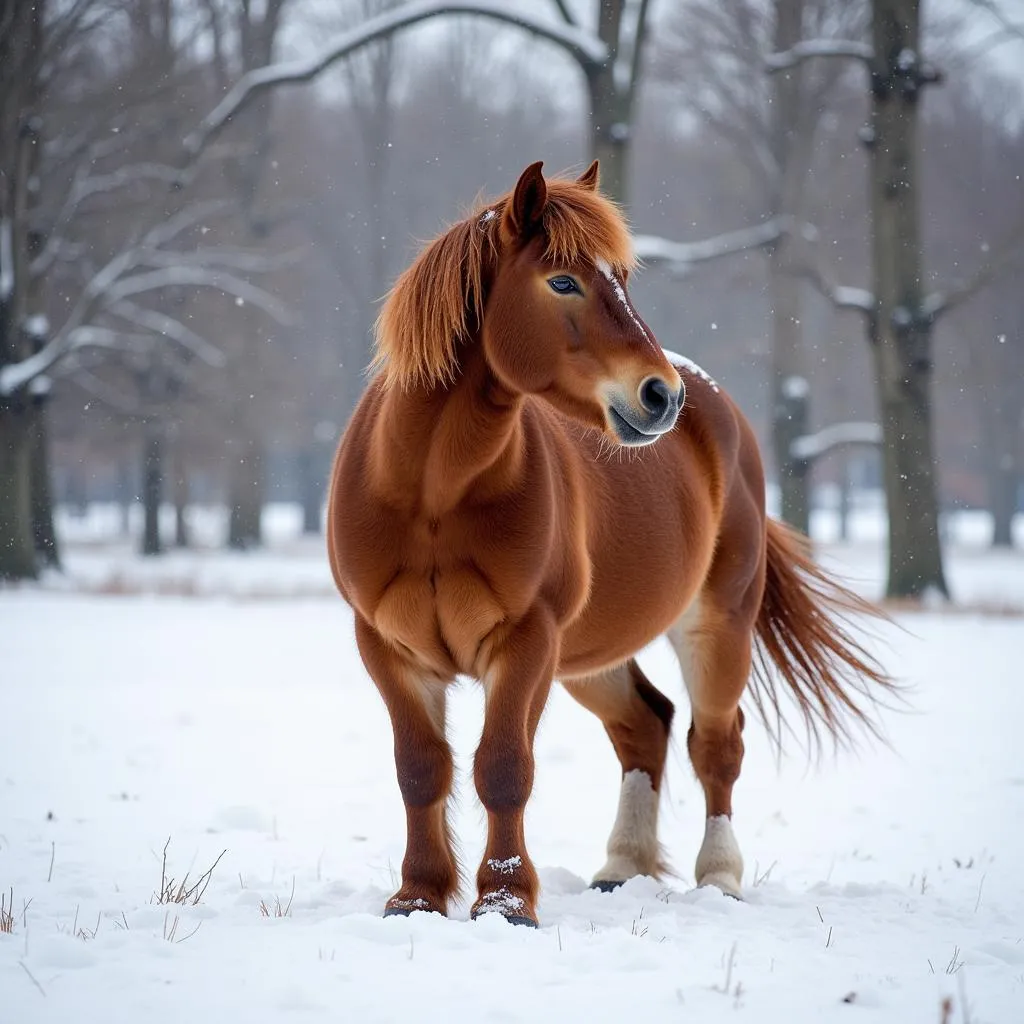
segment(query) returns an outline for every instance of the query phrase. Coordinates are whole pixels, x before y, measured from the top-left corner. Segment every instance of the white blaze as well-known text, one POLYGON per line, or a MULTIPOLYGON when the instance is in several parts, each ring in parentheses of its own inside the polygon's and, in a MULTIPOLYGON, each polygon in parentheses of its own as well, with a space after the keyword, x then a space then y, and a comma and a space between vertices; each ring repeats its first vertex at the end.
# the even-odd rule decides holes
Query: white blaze
POLYGON ((597 259, 596 266, 601 274, 609 281, 617 297, 625 309, 628 315, 638 327, 645 338, 649 338, 648 333, 630 303, 625 291, 611 267, 604 259, 597 259))

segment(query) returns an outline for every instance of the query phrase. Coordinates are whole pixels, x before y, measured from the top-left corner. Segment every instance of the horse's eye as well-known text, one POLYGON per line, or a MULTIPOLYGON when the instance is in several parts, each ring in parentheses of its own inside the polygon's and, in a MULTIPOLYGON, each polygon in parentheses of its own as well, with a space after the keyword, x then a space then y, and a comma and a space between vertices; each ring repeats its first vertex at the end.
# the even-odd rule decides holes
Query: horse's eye
POLYGON ((555 292, 561 294, 568 294, 581 291, 578 284, 572 277, 565 275, 560 275, 549 279, 548 283, 555 292))

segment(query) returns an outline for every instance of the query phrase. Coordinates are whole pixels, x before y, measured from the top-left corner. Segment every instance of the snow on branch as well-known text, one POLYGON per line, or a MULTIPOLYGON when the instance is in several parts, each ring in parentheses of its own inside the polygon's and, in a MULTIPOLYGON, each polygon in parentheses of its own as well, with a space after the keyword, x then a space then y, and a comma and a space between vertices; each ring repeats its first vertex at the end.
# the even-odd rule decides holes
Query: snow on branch
POLYGON ((149 230, 138 244, 129 246, 113 257, 89 279, 62 326, 46 342, 37 353, 21 361, 0 368, 0 396, 9 395, 25 387, 76 350, 87 347, 123 348, 142 339, 155 346, 162 339, 170 339, 211 365, 223 365, 224 357, 216 347, 174 318, 140 306, 132 298, 171 287, 210 288, 235 297, 237 304, 249 302, 283 325, 293 321, 287 307, 267 291, 247 281, 240 273, 274 268, 283 261, 273 257, 253 257, 239 250, 212 247, 176 253, 158 248, 232 204, 221 202, 196 203, 149 230), (136 336, 94 322, 114 316, 144 329, 145 333, 136 336))
POLYGON ((222 351, 197 333, 169 315, 145 308, 126 299, 111 305, 110 312, 123 320, 145 328, 161 336, 171 339, 212 367, 221 368, 226 365, 226 358, 222 351))
POLYGON ((739 252, 772 244, 777 241, 791 229, 791 217, 777 217, 755 226, 736 230, 694 242, 677 242, 653 235, 635 235, 633 241, 635 254, 646 265, 663 264, 678 273, 686 273, 693 264, 714 260, 739 252))
POLYGON ((218 105, 184 141, 185 148, 193 156, 197 155, 212 137, 259 94, 271 88, 289 84, 308 82, 340 59, 373 41, 392 34, 401 29, 440 15, 467 14, 486 17, 519 27, 562 47, 586 70, 602 64, 608 57, 606 45, 595 35, 573 24, 552 22, 537 18, 524 11, 512 11, 505 0, 477 0, 473 2, 448 2, 444 0, 413 0, 368 20, 362 24, 333 38, 319 53, 307 59, 269 65, 246 73, 218 105))
POLYGON ((142 247, 155 248, 171 241, 183 232, 196 225, 225 211, 234 204, 225 200, 210 200, 192 204, 165 221, 156 225, 145 234, 142 240, 142 247))
POLYGON ((763 58, 769 71, 777 71, 789 69, 807 60, 818 58, 837 58, 858 59, 866 63, 872 61, 874 55, 872 47, 866 43, 854 40, 826 39, 802 40, 787 50, 768 54, 763 58))
POLYGON ((881 426, 875 423, 865 422, 848 422, 834 424, 824 428, 816 433, 795 438, 790 444, 790 454, 792 458, 800 460, 812 460, 822 456, 836 448, 849 445, 877 445, 882 443, 883 435, 881 426))
POLYGON ((873 293, 865 289, 837 284, 831 281, 819 259, 812 256, 798 263, 795 268, 795 273, 806 280, 838 310, 851 310, 870 316, 876 315, 876 301, 873 293))
POLYGON ((292 324, 292 318, 286 306, 268 292, 223 269, 212 267, 198 267, 183 265, 176 265, 125 277, 110 285, 105 294, 106 303, 111 304, 130 296, 175 286, 205 287, 221 291, 256 306, 282 325, 292 324))
POLYGON ((64 243, 61 233, 85 201, 96 195, 107 194, 130 185, 146 182, 158 182, 177 187, 185 185, 188 174, 173 166, 150 162, 142 163, 127 165, 108 173, 89 175, 85 169, 89 164, 84 164, 75 175, 65 200, 61 207, 49 232, 49 240, 40 255, 34 260, 30 269, 35 274, 45 271, 58 256, 64 243))
POLYGON ((73 352, 88 348, 99 348, 123 351, 132 347, 132 342, 152 340, 150 335, 130 335, 101 326, 83 325, 62 333, 36 353, 19 362, 0 366, 0 396, 8 396, 29 385, 73 352))
POLYGON ((140 262, 153 267, 179 266, 183 265, 204 266, 212 265, 252 273, 265 273, 283 269, 296 263, 301 255, 298 250, 277 254, 267 255, 256 252, 215 247, 202 247, 190 252, 181 252, 156 249, 140 252, 140 262))

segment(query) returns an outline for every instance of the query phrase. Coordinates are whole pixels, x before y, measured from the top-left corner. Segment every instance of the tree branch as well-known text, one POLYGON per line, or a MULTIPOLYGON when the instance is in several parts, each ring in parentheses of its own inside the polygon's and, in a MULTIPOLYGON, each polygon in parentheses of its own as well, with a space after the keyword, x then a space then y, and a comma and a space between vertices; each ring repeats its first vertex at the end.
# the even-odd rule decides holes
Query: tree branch
POLYGON ((807 60, 818 58, 838 58, 857 59, 869 64, 874 58, 873 49, 869 44, 854 40, 813 39, 815 40, 803 40, 787 50, 765 55, 764 62, 770 72, 790 69, 807 60))
POLYGON ((194 331, 170 316, 138 305, 127 300, 112 304, 110 309, 111 313, 124 320, 152 331, 158 335, 172 339, 211 367, 221 368, 226 365, 226 358, 222 351, 194 331))
POLYGON ((633 43, 627 92, 628 102, 631 106, 635 98, 641 73, 643 53, 647 35, 649 12, 649 0, 640 0, 639 5, 633 43))
POLYGON ((968 299, 985 286, 1005 268, 1016 257, 1024 253, 1024 224, 1011 234, 1010 239, 977 268, 971 276, 944 289, 939 289, 926 296, 922 303, 921 314, 932 323, 968 299))
POLYGON ((647 265, 661 264, 666 265, 675 273, 687 273, 693 264, 714 260, 739 252, 765 246, 776 242, 792 229, 792 219, 787 217, 779 217, 767 221, 762 224, 725 233, 695 242, 681 243, 650 235, 634 235, 634 249, 637 257, 647 265))
POLYGON ((151 335, 130 335, 100 326, 89 325, 76 327, 68 332, 59 334, 38 352, 19 362, 0 367, 0 396, 8 396, 29 385, 73 352, 88 348, 112 349, 122 351, 130 347, 127 342, 134 341, 152 341, 151 335))
POLYGON ((882 429, 879 424, 868 422, 839 423, 823 428, 814 434, 800 436, 792 440, 789 450, 791 457, 803 461, 809 461, 820 457, 839 447, 854 445, 879 445, 883 442, 882 429))
POLYGON ((1003 31, 1008 35, 1024 40, 1024 24, 1011 21, 995 0, 969 0, 973 5, 989 13, 998 23, 1003 31))
POLYGON ((607 48, 596 36, 572 24, 549 23, 522 12, 512 12, 502 0, 477 0, 473 2, 447 2, 443 0, 413 0, 403 6, 370 19, 361 25, 336 37, 310 59, 268 65, 245 74, 221 102, 184 141, 185 150, 192 156, 197 155, 213 136, 257 96, 268 89, 284 85, 308 82, 337 61, 369 43, 419 22, 444 14, 471 14, 486 17, 522 28, 563 48, 586 70, 601 64, 607 57, 607 48))
POLYGON ((91 322, 98 314, 112 314, 146 328, 151 334, 141 336, 153 342, 160 336, 172 339, 212 365, 223 365, 223 355, 210 343, 173 318, 128 301, 131 297, 170 287, 209 287, 256 306, 281 324, 293 321, 286 306, 265 290, 250 283, 233 271, 264 269, 273 265, 272 258, 254 257, 255 262, 247 261, 244 253, 217 248, 175 254, 157 248, 214 214, 233 205, 227 202, 215 201, 194 204, 147 231, 140 243, 124 249, 92 276, 60 329, 33 356, 0 368, 0 397, 21 389, 73 352, 84 347, 122 348, 131 336, 91 322))
POLYGON ((82 203, 92 196, 111 192, 130 184, 146 181, 157 181, 180 187, 186 183, 186 175, 178 168, 151 162, 145 162, 119 168, 107 174, 91 175, 84 174, 84 166, 75 176, 67 196, 48 234, 48 241, 42 252, 32 263, 30 269, 34 275, 45 271, 57 258, 63 239, 60 233, 71 220, 82 203))
POLYGON ((565 0, 553 0, 558 10, 566 24, 574 26, 579 25, 568 6, 565 0))
POLYGON ((840 285, 833 282, 821 264, 821 259, 803 259, 791 269, 797 276, 807 281, 838 310, 852 310, 867 316, 874 316, 876 312, 876 302, 874 294, 865 289, 840 285))
POLYGON ((230 294, 243 301, 252 303, 282 325, 289 325, 294 321, 286 306, 269 293, 222 269, 217 268, 184 266, 178 265, 128 276, 113 283, 106 289, 105 297, 109 306, 126 297, 174 286, 207 287, 230 294))

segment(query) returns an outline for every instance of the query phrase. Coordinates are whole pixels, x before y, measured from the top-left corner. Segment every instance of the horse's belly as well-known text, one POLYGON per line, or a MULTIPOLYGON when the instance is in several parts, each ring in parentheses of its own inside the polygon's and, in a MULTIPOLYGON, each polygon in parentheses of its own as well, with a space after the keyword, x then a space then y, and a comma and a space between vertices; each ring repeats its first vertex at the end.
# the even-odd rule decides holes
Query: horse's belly
POLYGON ((623 662, 666 632, 693 600, 696 587, 679 585, 666 587, 650 603, 621 605, 617 602, 590 604, 566 632, 563 639, 558 674, 562 679, 590 675, 623 662))
POLYGON ((589 674, 622 662, 666 632, 698 595, 713 555, 713 524, 709 511, 691 503, 684 513, 672 508, 656 520, 644 520, 639 509, 626 507, 626 521, 641 524, 628 536, 595 545, 592 584, 589 602, 563 635, 559 672, 564 677, 589 674))
POLYGON ((480 645, 487 636, 507 615, 483 578, 472 570, 459 568, 430 574, 403 573, 390 583, 378 602, 373 618, 374 626, 381 635, 404 650, 409 657, 438 674, 451 676, 458 672, 474 674, 480 645))

